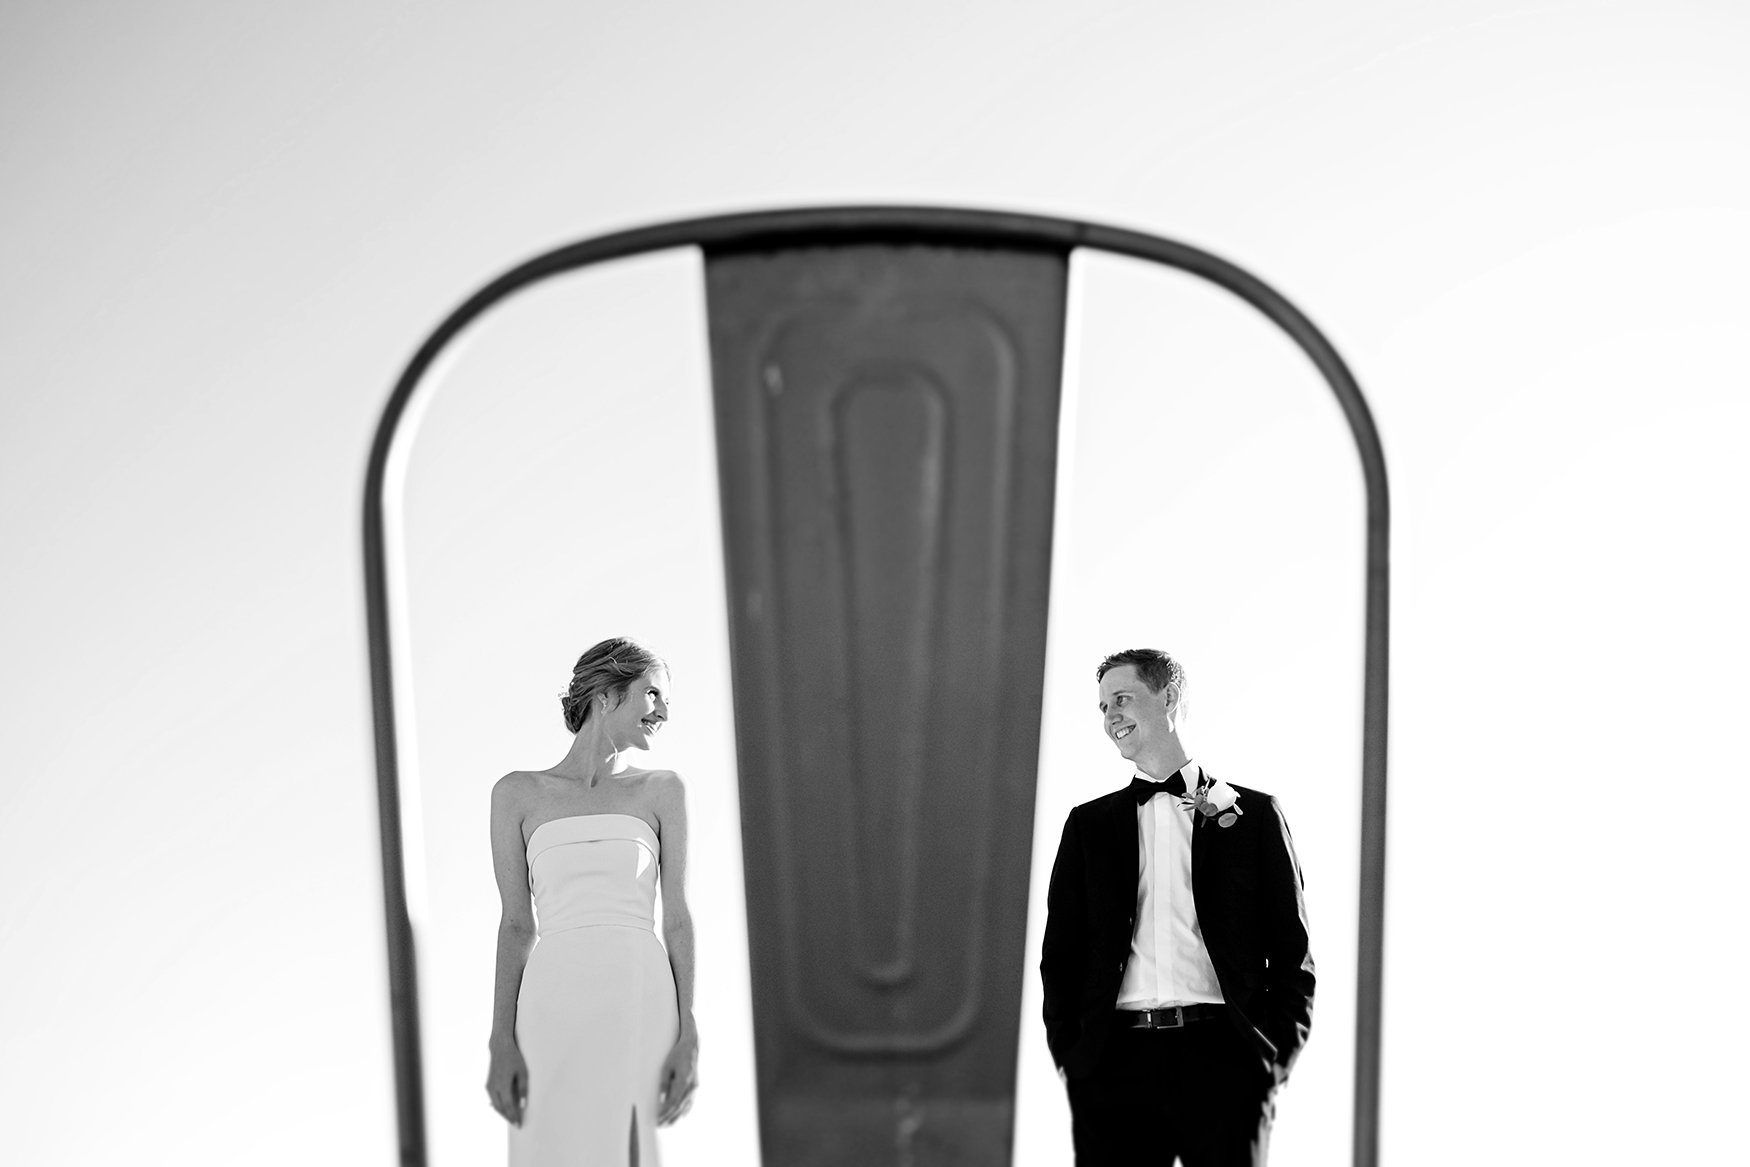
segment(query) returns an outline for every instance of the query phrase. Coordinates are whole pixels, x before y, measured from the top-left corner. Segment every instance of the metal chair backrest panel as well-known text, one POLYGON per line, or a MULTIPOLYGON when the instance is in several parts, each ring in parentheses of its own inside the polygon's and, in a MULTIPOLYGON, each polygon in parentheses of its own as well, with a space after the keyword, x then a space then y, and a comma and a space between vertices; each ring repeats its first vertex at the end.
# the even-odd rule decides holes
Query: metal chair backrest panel
POLYGON ((768 1164, 892 1161, 1006 1165, 1009 1159, 1039 723, 1067 266, 1063 254, 873 245, 711 255, 706 268, 722 486, 762 1142, 768 1164))

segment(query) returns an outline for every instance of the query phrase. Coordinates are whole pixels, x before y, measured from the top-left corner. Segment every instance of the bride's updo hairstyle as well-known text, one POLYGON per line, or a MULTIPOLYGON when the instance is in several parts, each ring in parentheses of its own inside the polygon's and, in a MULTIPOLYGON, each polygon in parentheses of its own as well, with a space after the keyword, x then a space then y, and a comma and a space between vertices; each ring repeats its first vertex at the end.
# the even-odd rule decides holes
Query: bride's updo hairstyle
POLYGON ((605 692, 615 704, 623 699, 632 682, 652 668, 666 668, 666 663, 645 646, 627 638, 609 638, 589 648, 577 661, 568 690, 560 696, 565 724, 569 732, 578 733, 587 720, 595 698, 605 692))

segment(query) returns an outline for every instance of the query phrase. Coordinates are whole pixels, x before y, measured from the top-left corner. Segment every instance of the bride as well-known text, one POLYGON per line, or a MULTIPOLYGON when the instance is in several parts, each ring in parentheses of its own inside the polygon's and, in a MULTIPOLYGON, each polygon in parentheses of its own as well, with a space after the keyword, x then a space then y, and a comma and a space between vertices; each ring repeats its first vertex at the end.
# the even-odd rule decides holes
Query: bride
POLYGON ((697 1036, 693 1016, 693 932, 683 890, 686 848, 685 788, 675 773, 628 766, 627 751, 647 748, 669 716, 669 678, 665 663, 637 642, 617 637, 594 645, 579 659, 561 705, 574 741, 562 761, 545 771, 514 771, 497 782, 491 798, 491 843, 501 905, 487 1090, 493 1106, 508 1122, 511 1167, 563 1164, 657 1164, 654 1130, 686 1112, 696 1083, 697 1036), (663 941, 655 935, 655 903, 660 884, 663 941))

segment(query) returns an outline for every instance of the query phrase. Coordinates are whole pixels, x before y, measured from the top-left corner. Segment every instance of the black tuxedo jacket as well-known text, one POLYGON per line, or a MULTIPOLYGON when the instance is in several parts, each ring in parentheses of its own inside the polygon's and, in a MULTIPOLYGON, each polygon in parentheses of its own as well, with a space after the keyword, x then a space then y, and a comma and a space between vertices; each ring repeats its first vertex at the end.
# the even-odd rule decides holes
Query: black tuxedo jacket
MULTIPOLYGON (((1193 830, 1193 897, 1199 923, 1223 996, 1238 1027, 1270 1068, 1278 1084, 1285 1080, 1309 1033, 1315 978, 1309 944, 1302 877, 1285 820, 1272 796, 1236 785, 1240 815, 1230 828, 1197 813, 1193 830)), ((1041 964, 1047 1041, 1055 1062, 1071 1077, 1081 1077, 1094 1069, 1114 1026, 1117 996, 1131 951, 1138 900, 1139 848, 1136 801, 1127 788, 1074 808, 1067 819, 1051 877, 1041 964)))

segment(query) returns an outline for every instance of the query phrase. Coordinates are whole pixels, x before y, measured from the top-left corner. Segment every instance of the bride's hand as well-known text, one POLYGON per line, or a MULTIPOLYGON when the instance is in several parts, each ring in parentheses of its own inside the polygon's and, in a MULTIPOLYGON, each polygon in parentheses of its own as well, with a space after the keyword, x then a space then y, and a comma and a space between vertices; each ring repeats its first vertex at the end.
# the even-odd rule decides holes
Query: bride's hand
POLYGON ((493 1108, 511 1124, 520 1127, 527 1099, 528 1083, 528 1071, 523 1057, 514 1043, 493 1044, 486 1088, 493 1108))
POLYGON ((673 1123, 690 1109, 693 1092, 697 1084, 697 1065, 698 1043, 696 1034, 686 1033, 678 1040, 665 1060, 659 1079, 659 1094, 658 1125, 665 1126, 673 1123))

